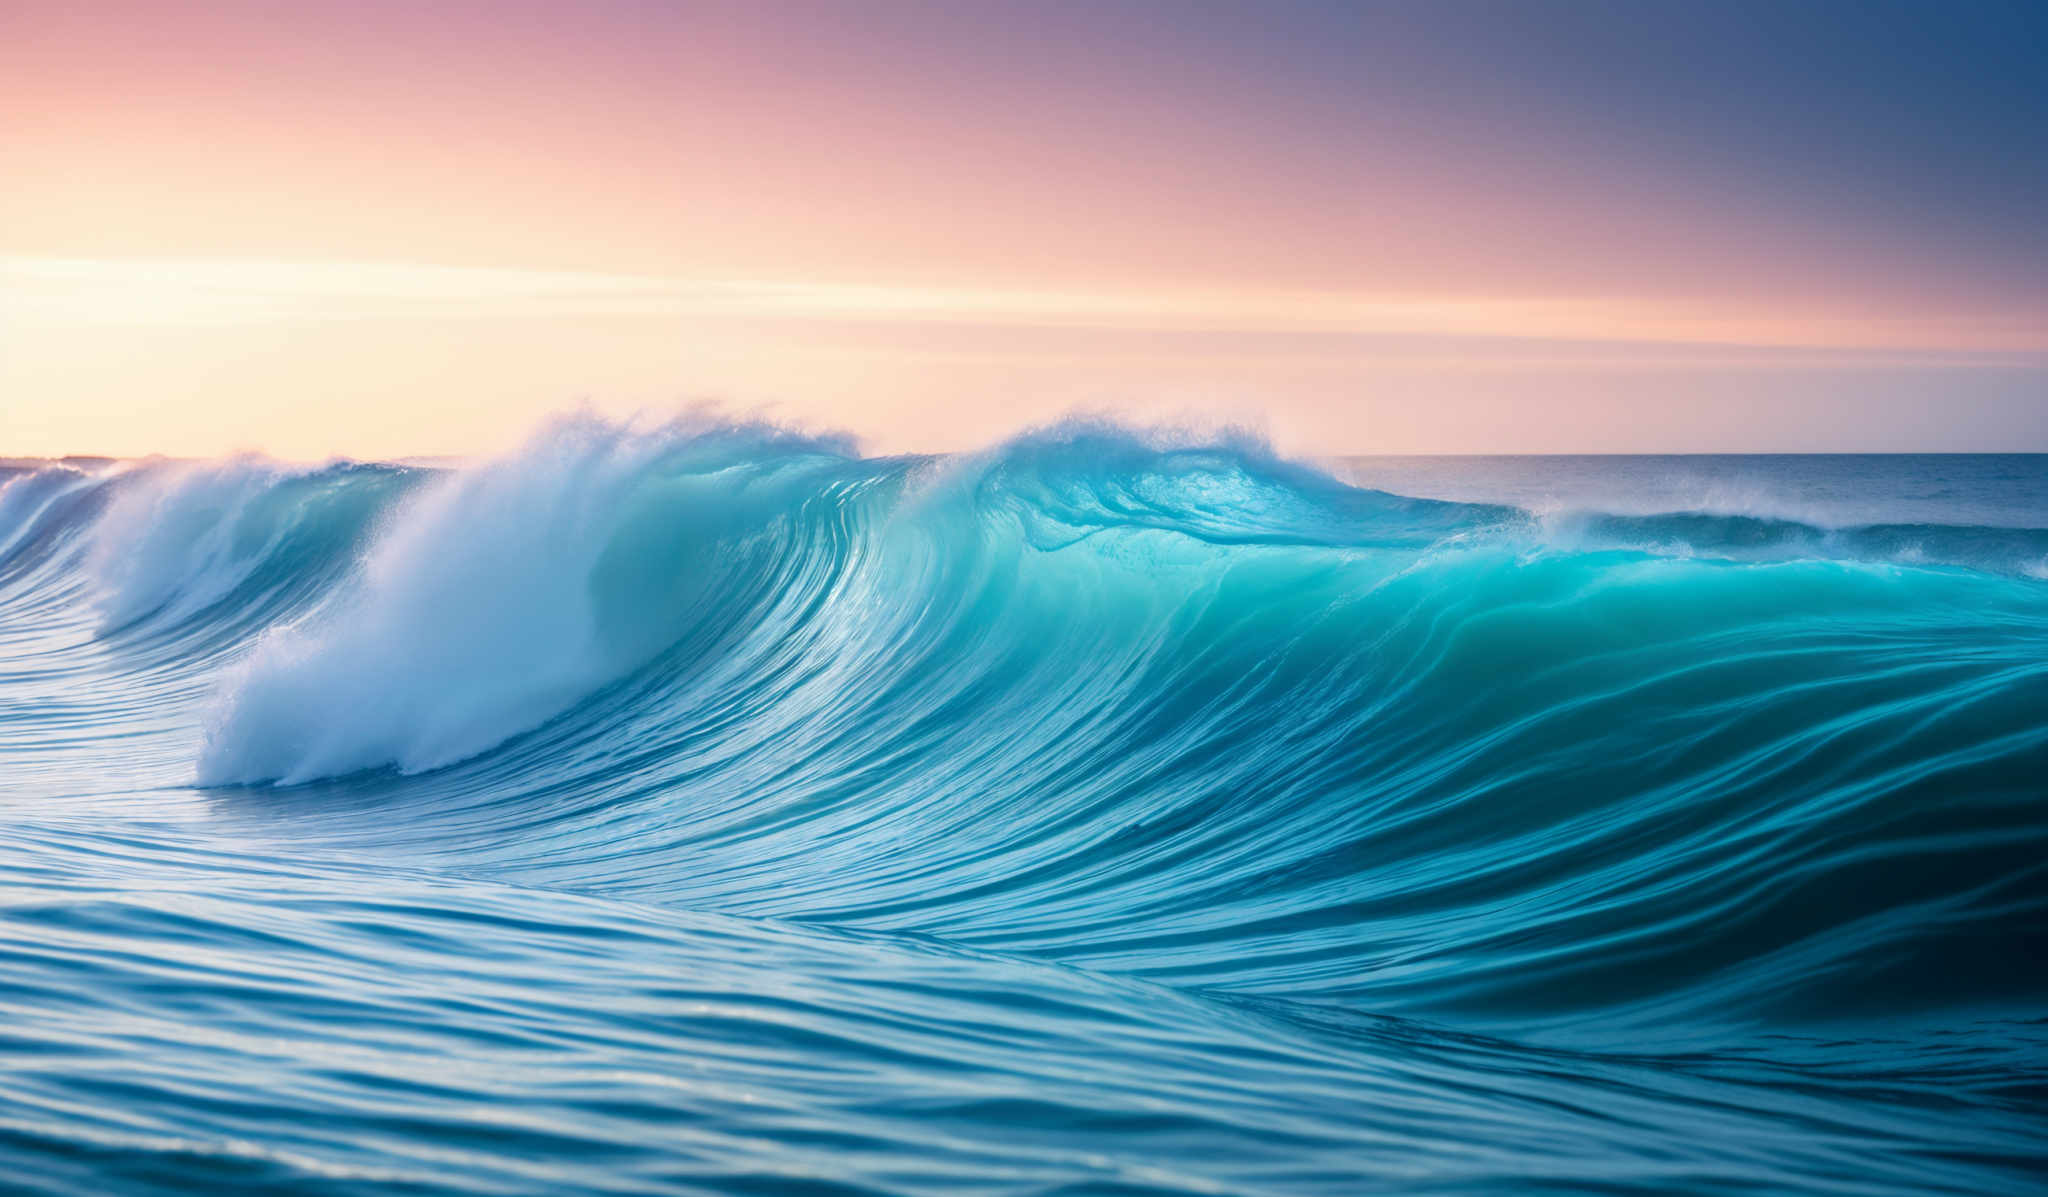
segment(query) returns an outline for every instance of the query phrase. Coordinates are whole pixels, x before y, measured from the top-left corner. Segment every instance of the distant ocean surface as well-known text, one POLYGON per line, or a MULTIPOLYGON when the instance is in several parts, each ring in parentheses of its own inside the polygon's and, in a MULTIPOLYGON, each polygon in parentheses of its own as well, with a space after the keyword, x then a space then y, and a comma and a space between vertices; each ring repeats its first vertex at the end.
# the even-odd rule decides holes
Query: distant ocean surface
POLYGON ((0 1191, 31 1193, 1291 1194, 1561 1192, 2026 1193, 2048 1176, 2048 457, 1359 458, 1311 466, 1246 443, 1194 443, 1076 423, 961 457, 862 458, 847 443, 740 424, 638 428, 561 420, 516 454, 455 469, 260 461, 12 463, 0 471, 0 1191))

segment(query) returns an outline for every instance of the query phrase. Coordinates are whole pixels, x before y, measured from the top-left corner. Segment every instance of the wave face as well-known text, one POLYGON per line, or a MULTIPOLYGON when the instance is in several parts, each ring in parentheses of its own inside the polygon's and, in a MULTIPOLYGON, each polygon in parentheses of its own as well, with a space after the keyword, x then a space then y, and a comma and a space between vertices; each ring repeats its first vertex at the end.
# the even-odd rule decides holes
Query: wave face
MULTIPOLYGON (((2048 468, 2040 458, 1904 462, 1854 492, 1874 517, 1835 522, 1749 504, 1665 510, 1538 503, 1502 480, 1532 464, 1444 463, 1424 499, 1347 483, 1246 441, 1205 443, 1076 423, 958 458, 860 458, 848 444, 743 423, 626 427, 565 419, 509 457, 455 470, 233 461, 18 469, 0 484, 0 865, 0 1170, 26 1190, 182 1191, 202 1186, 432 1192, 852 1192, 2015 1191, 2048 1162, 2048 468), (1906 478, 1953 499, 1885 507, 1906 478)), ((1582 467, 1628 491, 1627 461, 1582 467)), ((1791 490, 1811 465, 1762 464, 1791 490)))

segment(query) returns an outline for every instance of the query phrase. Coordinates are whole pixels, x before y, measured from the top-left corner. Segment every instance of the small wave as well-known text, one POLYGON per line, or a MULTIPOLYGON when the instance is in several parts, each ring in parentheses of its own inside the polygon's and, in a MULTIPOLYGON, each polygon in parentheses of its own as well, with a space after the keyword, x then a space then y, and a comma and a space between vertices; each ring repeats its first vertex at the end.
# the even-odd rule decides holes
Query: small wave
POLYGON ((1621 515, 1596 511, 1559 511, 1539 519, 1542 539, 1561 548, 1622 549, 1666 555, 1711 557, 1743 561, 1765 561, 1807 558, 1959 567, 2030 576, 2033 565, 2048 553, 2048 528, 1899 523, 1828 526, 1790 519, 1703 511, 1664 512, 1645 515, 1621 515))
POLYGON ((0 567, 7 565, 17 552, 37 537, 50 513, 63 505, 63 501, 90 486, 93 475, 67 465, 57 464, 23 472, 0 482, 0 567))
POLYGON ((106 627, 119 627, 154 613, 175 621, 217 603, 244 582, 276 548, 283 528, 255 518, 253 510, 284 480, 308 472, 250 457, 215 463, 147 463, 123 481, 95 525, 87 565, 106 627))

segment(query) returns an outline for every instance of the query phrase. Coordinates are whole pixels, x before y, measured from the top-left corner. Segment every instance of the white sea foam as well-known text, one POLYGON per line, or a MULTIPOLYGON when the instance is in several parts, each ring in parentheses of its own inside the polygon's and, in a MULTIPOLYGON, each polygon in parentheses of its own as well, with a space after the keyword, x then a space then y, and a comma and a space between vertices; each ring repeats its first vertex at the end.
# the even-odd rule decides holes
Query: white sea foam
POLYGON ((510 457, 451 474, 402 504, 337 602, 305 622, 273 631, 225 680, 217 694, 198 773, 204 783, 298 781, 383 766, 418 772, 464 759, 545 721, 634 663, 600 632, 591 587, 592 572, 631 507, 624 495, 670 444, 670 438, 580 418, 555 422, 510 457))
POLYGON ((730 424, 706 414, 656 427, 610 423, 589 415, 552 420, 512 455, 459 470, 427 485, 392 512, 356 572, 330 601, 306 619, 270 632, 216 690, 198 770, 202 783, 296 782, 385 766, 416 773, 466 759, 550 720, 599 687, 641 666, 674 640, 717 567, 717 546, 741 541, 791 505, 774 463, 837 458, 851 446, 757 424, 730 424))

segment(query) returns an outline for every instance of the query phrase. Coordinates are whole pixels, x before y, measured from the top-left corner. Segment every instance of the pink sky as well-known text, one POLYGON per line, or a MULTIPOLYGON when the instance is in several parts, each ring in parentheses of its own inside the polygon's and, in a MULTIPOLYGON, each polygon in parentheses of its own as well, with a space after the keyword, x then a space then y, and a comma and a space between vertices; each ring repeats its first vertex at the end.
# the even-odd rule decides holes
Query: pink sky
MULTIPOLYGON (((1713 73, 1696 111, 1677 78, 1667 112, 1635 113, 1612 92, 1658 45, 1646 39, 1559 73, 1539 39, 1465 30, 1421 7, 1384 28, 1353 29, 1335 9, 1044 5, 98 4, 24 0, 0 21, 0 453, 267 450, 296 457, 469 451, 505 445, 542 413, 580 402, 622 411, 709 396, 855 432, 877 449, 957 448, 1075 408, 1262 424, 1285 446, 1325 452, 2048 448, 2048 287, 2038 275, 2039 237, 2009 216, 2013 178, 1987 153, 1981 173, 1912 161, 1911 125, 1844 63, 1835 91, 1786 102, 1788 129, 1717 124, 1713 73), (1869 120, 1794 138, 1832 105, 1869 120)), ((1934 79, 1901 85, 1964 138, 1971 114, 1934 79)))

